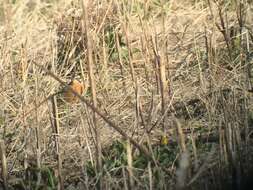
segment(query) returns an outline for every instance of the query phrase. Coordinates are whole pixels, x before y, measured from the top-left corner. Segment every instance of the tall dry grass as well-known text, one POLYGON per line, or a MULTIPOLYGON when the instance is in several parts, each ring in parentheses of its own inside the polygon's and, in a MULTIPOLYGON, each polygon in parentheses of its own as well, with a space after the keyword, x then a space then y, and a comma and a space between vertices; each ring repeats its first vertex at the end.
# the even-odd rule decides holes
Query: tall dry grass
POLYGON ((50 1, 20 0, 12 1, 4 0, 0 5, 0 95, 1 175, 0 182, 5 189, 41 189, 45 188, 58 189, 187 189, 222 189, 227 186, 242 189, 251 170, 252 154, 251 146, 252 104, 252 2, 243 0, 227 1, 162 1, 157 0, 141 1, 72 1, 68 0, 50 1), (74 77, 87 85, 87 92, 82 96, 74 94, 80 99, 79 103, 73 104, 62 101, 60 92, 74 77))

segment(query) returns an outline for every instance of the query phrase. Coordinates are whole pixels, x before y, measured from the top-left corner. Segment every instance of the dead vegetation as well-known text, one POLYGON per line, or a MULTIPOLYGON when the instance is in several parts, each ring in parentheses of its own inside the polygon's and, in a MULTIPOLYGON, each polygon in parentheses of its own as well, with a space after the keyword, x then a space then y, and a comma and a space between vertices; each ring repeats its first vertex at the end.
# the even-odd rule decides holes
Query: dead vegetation
POLYGON ((151 0, 147 1, 74 1, 20 0, 12 1, 4 0, 0 5, 0 95, 1 175, 0 182, 4 189, 169 189, 173 188, 210 189, 221 189, 228 188, 243 189, 251 172, 252 163, 252 126, 253 121, 252 108, 252 47, 253 37, 252 28, 253 4, 249 1, 240 0, 174 1, 151 0), (85 94, 81 95, 72 90, 78 103, 69 103, 64 101, 60 92, 64 88, 69 88, 67 84, 75 78, 86 85, 85 94))

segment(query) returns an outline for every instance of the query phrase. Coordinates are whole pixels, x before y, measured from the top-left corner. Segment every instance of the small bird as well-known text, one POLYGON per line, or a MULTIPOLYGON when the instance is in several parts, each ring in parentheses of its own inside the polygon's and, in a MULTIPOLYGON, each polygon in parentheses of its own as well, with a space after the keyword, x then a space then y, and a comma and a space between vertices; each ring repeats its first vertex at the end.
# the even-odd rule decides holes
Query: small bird
MULTIPOLYGON (((66 102, 71 103, 77 103, 79 99, 71 90, 67 88, 64 88, 62 92, 63 98, 66 102)), ((83 94, 85 89, 83 84, 79 82, 80 81, 73 79, 75 80, 72 80, 69 84, 70 88, 72 88, 72 90, 74 90, 77 94, 81 95, 83 94)))
MULTIPOLYGON (((79 99, 71 90, 67 88, 63 88, 62 90, 57 92, 50 95, 42 101, 36 105, 36 106, 26 113, 25 112, 25 116, 29 115, 32 112, 36 109, 37 109, 53 97, 57 95, 61 95, 62 99, 67 102, 71 104, 77 103, 79 99)), ((87 90, 86 85, 84 85, 77 80, 73 79, 68 85, 78 94, 81 95, 87 90)), ((61 102, 62 104, 62 101, 61 102)))

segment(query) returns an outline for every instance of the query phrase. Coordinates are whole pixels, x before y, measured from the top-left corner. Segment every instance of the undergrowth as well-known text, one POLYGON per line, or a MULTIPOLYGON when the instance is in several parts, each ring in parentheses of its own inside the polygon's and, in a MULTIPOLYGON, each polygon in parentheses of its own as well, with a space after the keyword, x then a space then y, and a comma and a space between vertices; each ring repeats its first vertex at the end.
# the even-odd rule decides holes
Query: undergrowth
POLYGON ((252 123, 253 119, 252 100, 252 65, 253 61, 252 2, 240 0, 228 1, 223 0, 175 1, 156 0, 146 1, 106 1, 72 1, 68 0, 50 1, 15 0, 0 2, 0 157, 1 174, 0 183, 4 189, 149 189, 242 189, 249 185, 252 168, 252 123), (84 93, 80 94, 68 87, 74 79, 84 86, 84 93), (64 94, 68 89, 79 101, 74 103, 65 101, 64 94))

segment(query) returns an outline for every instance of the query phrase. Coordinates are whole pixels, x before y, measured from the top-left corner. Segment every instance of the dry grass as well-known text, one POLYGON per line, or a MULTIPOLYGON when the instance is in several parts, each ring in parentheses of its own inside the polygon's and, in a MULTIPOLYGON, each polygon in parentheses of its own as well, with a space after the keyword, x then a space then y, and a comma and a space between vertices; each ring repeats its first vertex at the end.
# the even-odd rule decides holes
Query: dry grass
POLYGON ((1 174, 0 183, 11 187, 33 189, 37 188, 80 189, 123 189, 168 189, 174 187, 178 189, 191 188, 222 189, 224 180, 228 186, 232 184, 238 189, 242 186, 251 166, 252 156, 251 150, 252 112, 252 31, 253 4, 249 1, 174 1, 151 0, 147 1, 89 1, 87 6, 82 7, 82 2, 69 0, 49 1, 18 0, 11 2, 4 0, 0 6, 0 133, 4 150, 1 157, 6 157, 7 164, 1 160, 1 174), (63 87, 54 76, 63 82, 68 82, 75 78, 85 83, 88 89, 79 102, 73 105, 62 101, 59 92, 63 87), (57 105, 54 104, 53 97, 57 97, 57 105), (62 184, 55 180, 61 176, 62 184), (85 9, 87 14, 82 14, 85 9))

